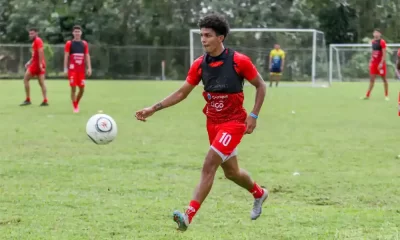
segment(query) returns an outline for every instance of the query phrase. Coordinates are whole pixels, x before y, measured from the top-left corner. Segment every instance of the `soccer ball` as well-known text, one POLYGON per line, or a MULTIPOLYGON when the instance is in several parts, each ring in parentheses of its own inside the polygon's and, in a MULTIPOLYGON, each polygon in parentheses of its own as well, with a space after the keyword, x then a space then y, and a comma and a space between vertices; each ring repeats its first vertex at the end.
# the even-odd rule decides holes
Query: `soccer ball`
POLYGON ((86 131, 89 138, 95 143, 100 145, 104 145, 109 143, 113 141, 115 138, 117 134, 117 125, 113 118, 107 114, 99 113, 94 115, 88 120, 86 127, 86 131))

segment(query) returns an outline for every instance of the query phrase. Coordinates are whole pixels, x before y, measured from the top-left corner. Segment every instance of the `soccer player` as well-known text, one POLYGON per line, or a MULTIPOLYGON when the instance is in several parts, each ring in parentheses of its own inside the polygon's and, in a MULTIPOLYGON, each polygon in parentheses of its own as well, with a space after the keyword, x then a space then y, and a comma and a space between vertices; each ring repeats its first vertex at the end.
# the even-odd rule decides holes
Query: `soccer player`
POLYGON ((271 88, 274 81, 276 82, 276 87, 277 87, 281 77, 283 71, 285 58, 285 52, 281 49, 279 44, 275 44, 273 49, 270 51, 269 58, 270 81, 270 85, 269 85, 271 88))
POLYGON ((64 62, 64 72, 68 77, 71 89, 71 99, 73 107, 73 112, 78 113, 79 111, 79 103, 84 93, 85 81, 86 75, 85 77, 86 65, 87 67, 87 75, 90 76, 92 72, 88 43, 81 39, 82 33, 82 29, 79 25, 73 26, 73 36, 74 36, 72 41, 67 41, 65 45, 64 62), (76 87, 80 88, 78 94, 76 94, 76 87))
POLYGON ((387 80, 386 75, 387 68, 385 58, 386 60, 386 44, 385 40, 381 38, 381 33, 379 29, 375 29, 373 33, 372 48, 372 54, 370 62, 370 82, 368 90, 365 97, 362 99, 369 99, 372 90, 374 86, 375 80, 377 75, 380 75, 382 79, 384 84, 384 88, 385 100, 387 101, 389 100, 388 95, 388 84, 387 80))
POLYGON ((46 65, 42 39, 38 35, 38 30, 35 28, 29 28, 29 37, 32 41, 32 57, 25 65, 26 70, 24 78, 24 84, 26 96, 25 101, 19 106, 25 106, 31 104, 30 93, 30 86, 29 82, 32 77, 37 76, 42 91, 43 101, 39 106, 48 106, 47 91, 45 83, 45 71, 46 65))
POLYGON ((186 80, 180 88, 160 102, 136 112, 136 118, 141 121, 145 121, 156 112, 174 105, 184 100, 201 81, 205 87, 202 95, 206 102, 203 112, 206 116, 206 124, 210 147, 203 164, 200 181, 195 190, 193 197, 184 213, 175 210, 172 217, 178 225, 178 230, 185 231, 202 204, 211 190, 217 169, 221 166, 226 177, 252 194, 254 198, 253 208, 251 212, 251 219, 255 220, 261 215, 263 202, 268 198, 268 191, 253 181, 247 172, 239 167, 237 156, 237 147, 245 134, 251 134, 256 127, 257 119, 266 95, 266 84, 251 61, 249 57, 232 49, 225 48, 223 43, 229 31, 229 26, 225 18, 217 14, 211 14, 200 20, 198 24, 201 32, 201 41, 206 53, 202 56, 195 60, 188 73, 186 80), (254 107, 248 116, 243 106, 244 97, 243 88, 245 78, 256 88, 256 97, 254 107))
POLYGON ((399 48, 397 53, 396 68, 396 74, 399 80, 400 78, 400 48, 399 48))

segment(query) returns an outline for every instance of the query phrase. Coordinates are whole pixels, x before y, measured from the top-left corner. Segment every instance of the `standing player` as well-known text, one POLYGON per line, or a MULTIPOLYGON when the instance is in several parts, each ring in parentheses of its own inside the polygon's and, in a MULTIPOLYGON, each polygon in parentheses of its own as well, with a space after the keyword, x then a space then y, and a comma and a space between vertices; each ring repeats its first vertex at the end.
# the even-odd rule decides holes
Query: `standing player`
POLYGON ((92 71, 88 43, 81 39, 82 33, 82 28, 77 25, 73 27, 73 35, 74 37, 72 41, 68 41, 65 45, 64 64, 64 71, 68 77, 71 89, 71 99, 73 107, 73 111, 78 114, 79 110, 79 103, 82 97, 84 92, 85 82, 85 77, 86 65, 87 67, 87 75, 90 76, 92 71), (76 96, 76 87, 80 90, 76 96))
POLYGON ((399 80, 400 78, 400 48, 399 48, 397 53, 396 68, 396 74, 399 80))
POLYGON ((374 38, 372 42, 372 54, 370 62, 370 82, 368 90, 365 97, 362 99, 369 99, 372 90, 374 86, 375 80, 377 75, 380 75, 384 83, 384 88, 385 100, 389 101, 388 94, 388 83, 386 78, 386 74, 387 68, 385 58, 386 60, 386 44, 385 40, 381 38, 381 33, 379 29, 375 29, 373 33, 374 38))
MULTIPOLYGON (((400 80, 400 48, 399 48, 397 53, 396 66, 396 75, 399 80, 400 80)), ((400 93, 399 91, 398 100, 398 116, 400 116, 400 93)))
POLYGON ((46 65, 42 39, 38 35, 38 30, 35 28, 29 28, 29 37, 32 41, 32 56, 30 60, 25 64, 26 70, 27 68, 24 78, 24 84, 26 96, 25 101, 19 106, 25 106, 31 104, 30 93, 30 86, 29 82, 32 77, 37 76, 42 91, 43 101, 40 106, 48 106, 47 93, 45 82, 45 69, 46 65))
POLYGON ((270 51, 269 58, 270 81, 270 85, 268 86, 272 87, 273 82, 276 81, 276 87, 277 87, 281 77, 283 71, 285 58, 285 52, 281 49, 279 44, 275 44, 273 49, 270 51))
POLYGON ((201 33, 201 41, 206 53, 202 56, 195 60, 189 71, 185 83, 176 91, 157 104, 136 112, 136 118, 142 122, 159 110, 170 107, 184 100, 202 80, 204 87, 203 96, 206 102, 203 112, 207 119, 206 123, 209 139, 210 147, 203 164, 200 182, 196 188, 185 214, 178 211, 173 212, 173 219, 178 225, 178 229, 182 231, 186 230, 211 189, 217 169, 221 166, 226 177, 252 194, 254 198, 253 208, 251 212, 251 219, 255 220, 261 215, 263 202, 268 198, 268 191, 254 182, 245 170, 238 168, 237 147, 245 133, 251 134, 255 128, 258 116, 266 94, 266 85, 248 56, 232 50, 225 48, 223 43, 229 31, 229 26, 227 22, 221 15, 212 14, 205 17, 198 22, 201 33), (256 88, 256 97, 253 109, 248 116, 243 106, 244 97, 243 88, 245 78, 256 88))

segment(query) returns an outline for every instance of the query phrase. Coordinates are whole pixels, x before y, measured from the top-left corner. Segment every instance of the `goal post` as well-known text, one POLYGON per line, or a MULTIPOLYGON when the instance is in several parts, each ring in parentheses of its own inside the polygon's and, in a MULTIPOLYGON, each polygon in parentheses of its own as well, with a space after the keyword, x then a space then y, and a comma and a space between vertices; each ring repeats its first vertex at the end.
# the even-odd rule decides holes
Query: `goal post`
MULTIPOLYGON (((328 50, 326 45, 324 33, 315 29, 296 29, 274 28, 232 28, 224 43, 225 46, 236 50, 249 56, 265 80, 269 80, 269 53, 277 42, 285 52, 285 65, 281 81, 288 83, 298 83, 296 84, 287 84, 293 86, 306 86, 325 87, 330 85, 328 73, 328 50)), ((194 60, 204 54, 201 42, 199 29, 190 29, 190 64, 193 64, 194 60)))
MULTIPOLYGON (((357 44, 347 43, 341 44, 329 44, 329 82, 348 82, 369 81, 369 64, 372 52, 372 45, 367 43, 359 43, 357 44)), ((387 43, 387 50, 386 58, 387 68, 387 75, 388 79, 395 79, 395 69, 396 55, 397 51, 400 47, 400 43, 387 43)))

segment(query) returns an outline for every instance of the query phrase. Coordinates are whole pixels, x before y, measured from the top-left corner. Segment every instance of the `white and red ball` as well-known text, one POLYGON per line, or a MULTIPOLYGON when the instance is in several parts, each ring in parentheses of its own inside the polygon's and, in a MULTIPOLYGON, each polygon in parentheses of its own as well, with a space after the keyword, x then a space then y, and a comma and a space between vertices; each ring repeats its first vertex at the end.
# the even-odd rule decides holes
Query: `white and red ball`
POLYGON ((113 141, 116 137, 118 132, 116 123, 112 117, 106 114, 100 113, 93 115, 88 121, 86 127, 86 131, 89 138, 95 143, 100 145, 104 145, 109 143, 113 141))

